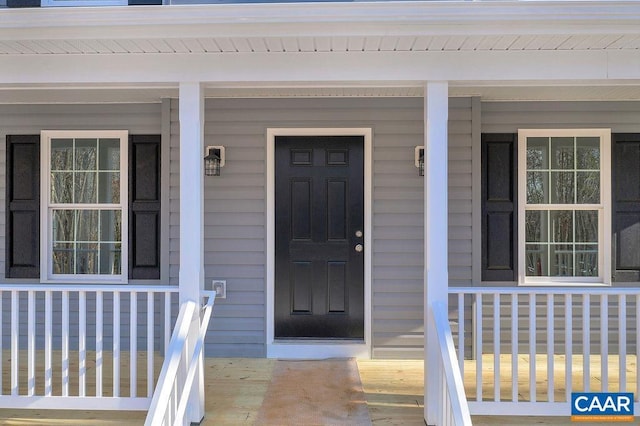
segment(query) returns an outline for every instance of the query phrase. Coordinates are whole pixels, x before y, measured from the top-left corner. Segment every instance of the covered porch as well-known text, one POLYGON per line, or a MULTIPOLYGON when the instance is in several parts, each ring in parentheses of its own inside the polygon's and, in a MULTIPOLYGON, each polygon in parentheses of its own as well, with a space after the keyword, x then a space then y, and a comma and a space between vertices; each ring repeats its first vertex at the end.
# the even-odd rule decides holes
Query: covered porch
MULTIPOLYGON (((612 287, 608 276, 598 288, 517 287, 517 280, 498 284, 482 275, 482 133, 516 133, 520 127, 559 128, 608 127, 619 133, 638 133, 637 106, 640 99, 639 11, 635 2, 571 2, 381 2, 369 3, 163 6, 135 9, 7 11, 13 20, 1 28, 0 82, 2 137, 56 128, 120 129, 160 135, 162 201, 160 271, 158 279, 133 278, 119 287, 79 286, 3 276, 3 319, 12 329, 2 344, 13 363, 2 371, 9 382, 2 396, 35 396, 43 373, 46 397, 53 393, 51 359, 68 372, 68 355, 42 356, 45 368, 39 371, 41 347, 53 354, 47 322, 62 311, 60 346, 71 336, 79 352, 79 396, 86 397, 87 335, 97 354, 103 339, 99 333, 126 316, 130 348, 141 347, 147 360, 138 364, 136 351, 129 351, 128 378, 142 365, 146 382, 139 388, 122 376, 112 378, 136 410, 150 406, 153 383, 161 368, 151 362, 168 351, 168 334, 183 303, 201 303, 201 293, 214 278, 227 279, 229 299, 217 302, 207 340, 198 342, 212 371, 223 357, 279 357, 294 345, 281 345, 274 335, 274 181, 273 132, 355 132, 364 139, 364 202, 363 338, 348 345, 300 344, 291 357, 358 356, 370 411, 382 422, 417 411, 418 423, 440 424, 447 415, 499 413, 503 415, 547 413, 564 416, 571 390, 632 390, 638 398, 638 283, 632 280, 625 288, 612 287), (227 163, 219 181, 203 181, 203 152, 209 145, 226 145, 227 163), (370 371, 399 362, 398 376, 408 375, 409 399, 366 383, 393 383, 370 371), (34 296, 47 290, 73 293, 73 302, 61 295, 61 310, 51 309, 51 296, 34 296), (424 149, 424 179, 417 176, 420 146, 424 149), (166 288, 176 297, 161 296, 161 310, 152 294, 166 288), (381 361, 366 358, 420 358, 419 362, 381 361), (107 324, 87 312, 87 305, 114 322, 107 324), (115 301, 121 291, 129 308, 121 312, 115 301), (375 394, 391 395, 377 405, 375 394), (107 303, 97 293, 115 295, 107 303), (17 371, 27 364, 26 377, 17 371), (150 289, 125 288, 139 284, 150 289)), ((198 359, 194 365, 190 420, 219 414, 205 411, 203 398, 217 402, 205 389, 218 386, 219 377, 203 375, 198 359)), ((198 335, 199 306, 193 306, 183 332, 198 335)), ((266 383, 273 361, 260 359, 253 368, 266 383)), ((600 252, 610 258, 610 239, 600 252)), ((119 394, 99 394, 105 401, 119 394)))

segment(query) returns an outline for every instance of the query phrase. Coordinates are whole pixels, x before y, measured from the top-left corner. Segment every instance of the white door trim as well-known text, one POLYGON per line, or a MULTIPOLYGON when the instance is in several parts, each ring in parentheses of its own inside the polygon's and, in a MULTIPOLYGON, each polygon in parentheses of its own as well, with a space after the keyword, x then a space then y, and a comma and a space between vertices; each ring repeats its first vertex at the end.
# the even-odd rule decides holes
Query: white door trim
POLYGON ((268 128, 267 136, 266 228, 267 232, 266 239, 266 336, 267 358, 290 358, 319 359, 333 357, 355 357, 367 359, 371 357, 371 302, 372 228, 372 128, 268 128), (275 266, 275 136, 319 136, 364 136, 364 243, 365 247, 364 266, 364 339, 363 343, 339 341, 334 342, 318 341, 294 341, 276 342, 274 338, 275 266))

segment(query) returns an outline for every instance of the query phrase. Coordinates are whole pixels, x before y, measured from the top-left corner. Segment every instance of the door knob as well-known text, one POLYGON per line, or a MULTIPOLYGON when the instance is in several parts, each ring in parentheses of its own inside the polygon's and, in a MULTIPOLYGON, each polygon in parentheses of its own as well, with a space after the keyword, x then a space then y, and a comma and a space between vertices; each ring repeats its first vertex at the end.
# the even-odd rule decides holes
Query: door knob
POLYGON ((355 249, 355 251, 359 253, 363 251, 363 245, 361 244, 356 244, 355 249))

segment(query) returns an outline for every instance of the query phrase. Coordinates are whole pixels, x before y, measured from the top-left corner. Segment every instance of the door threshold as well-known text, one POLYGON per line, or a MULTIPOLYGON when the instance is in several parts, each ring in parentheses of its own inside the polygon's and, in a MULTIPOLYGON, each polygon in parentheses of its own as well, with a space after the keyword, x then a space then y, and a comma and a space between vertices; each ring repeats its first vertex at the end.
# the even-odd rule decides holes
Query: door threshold
POLYGON ((364 339, 325 339, 303 338, 292 338, 290 339, 275 339, 273 344, 312 344, 316 345, 321 344, 338 344, 336 345, 345 344, 365 344, 364 339))
POLYGON ((278 340, 267 345, 267 358, 300 359, 352 358, 371 359, 369 345, 363 340, 295 340, 278 340))

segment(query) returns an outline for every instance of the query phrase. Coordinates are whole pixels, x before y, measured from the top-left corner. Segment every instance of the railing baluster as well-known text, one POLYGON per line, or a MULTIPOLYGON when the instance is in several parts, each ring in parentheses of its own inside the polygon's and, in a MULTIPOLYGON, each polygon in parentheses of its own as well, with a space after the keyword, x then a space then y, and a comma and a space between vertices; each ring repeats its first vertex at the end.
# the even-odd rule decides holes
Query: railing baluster
POLYGON ((80 397, 86 396, 86 291, 78 291, 78 328, 79 326, 78 335, 78 358, 79 362, 78 367, 79 376, 78 389, 78 393, 80 397))
POLYGON ((530 365, 529 376, 529 381, 530 401, 535 403, 537 390, 536 387, 536 339, 537 341, 536 332, 536 293, 529 293, 529 361, 530 365))
POLYGON ((120 397, 120 291, 114 291, 113 296, 113 397, 120 397))
POLYGON ((590 392, 590 294, 584 294, 583 297, 583 392, 590 392))
POLYGON ((171 292, 165 292, 164 295, 164 350, 163 355, 167 355, 170 341, 171 327, 171 292))
POLYGON ((639 362, 640 354, 640 350, 638 350, 638 345, 640 345, 640 294, 636 296, 635 301, 636 313, 635 311, 636 319, 636 325, 635 323, 636 331, 636 386, 636 390, 635 395, 636 401, 640 400, 640 367, 639 362))
POLYGON ((137 292, 130 292, 130 340, 129 344, 130 354, 130 397, 137 397, 137 292))
POLYGON ((62 291, 62 334, 61 338, 62 340, 61 344, 62 348, 62 369, 61 373, 62 383, 62 396, 69 396, 69 379, 70 381, 69 372, 69 291, 62 291))
POLYGON ((27 310, 28 314, 27 325, 27 367, 28 371, 27 388, 27 395, 32 397, 35 393, 35 356, 36 358, 35 346, 35 291, 31 290, 27 292, 28 300, 27 310))
POLYGON ((482 378, 482 360, 483 348, 482 327, 483 297, 481 293, 476 296, 476 310, 475 314, 476 330, 475 329, 476 337, 475 353, 476 361, 476 397, 477 401, 482 401, 483 397, 482 378))
MULTIPOLYGON (((4 291, 0 291, 0 378, 4 377, 4 368, 3 370, 4 359, 3 352, 4 354, 3 335, 2 330, 4 330, 3 302, 4 300, 4 291)), ((0 380, 0 395, 4 395, 3 380, 0 380)))
POLYGON ((460 293, 458 296, 458 320, 459 324, 458 329, 458 361, 461 374, 464 378, 464 370, 465 348, 465 317, 464 313, 465 307, 464 301, 465 297, 464 293, 460 293))
POLYGON ((44 374, 45 374, 44 381, 44 396, 52 396, 52 377, 53 373, 52 368, 52 353, 53 349, 52 338, 52 291, 48 290, 45 293, 45 328, 44 333, 45 345, 44 349, 45 353, 44 374))
POLYGON ((627 307, 626 300, 626 296, 622 294, 618 296, 618 308, 619 338, 619 362, 618 366, 619 374, 619 392, 626 392, 627 382, 627 365, 626 361, 627 341, 627 315, 626 311, 627 307))
POLYGON ((17 396, 19 392, 19 367, 18 363, 19 357, 19 292, 15 290, 11 292, 11 396, 17 396))
POLYGON ((519 398, 518 393, 518 386, 519 382, 518 377, 518 305, 518 294, 511 294, 511 335, 512 351, 511 355, 512 369, 512 401, 517 402, 519 398))
POLYGON ((103 393, 103 366, 104 362, 103 345, 104 308, 103 291, 96 291, 96 366, 96 397, 102 397, 103 393))
POLYGON ((572 358, 573 350, 572 346, 573 326, 573 309, 572 294, 566 294, 565 297, 565 360, 565 377, 566 395, 565 397, 567 402, 571 401, 572 385, 572 358))
POLYGON ((494 314, 493 319, 494 324, 493 331, 493 337, 494 343, 493 347, 494 353, 494 401, 500 401, 500 392, 501 388, 500 377, 500 346, 501 342, 500 335, 500 297, 499 293, 495 293, 493 299, 494 314))
MULTIPOLYGON (((434 372, 435 374, 435 379, 440 385, 440 392, 437 393, 438 402, 437 406, 436 419, 442 419, 444 418, 446 399, 446 385, 444 376, 442 373, 442 369, 441 362, 437 362, 437 367, 434 372)), ((188 358, 188 354, 185 349, 185 360, 189 359, 188 358)), ((185 363, 185 370, 188 369, 187 361, 185 363)), ((185 377, 187 376, 186 371, 185 372, 185 377)))
POLYGON ((608 314, 608 295, 604 294, 600 294, 600 315, 601 319, 600 330, 600 341, 601 353, 600 357, 601 377, 601 392, 608 392, 609 387, 608 380, 608 314))
POLYGON ((177 412, 178 398, 178 393, 179 379, 174 382, 172 397, 171 411, 169 416, 170 420, 170 424, 174 424, 175 414, 177 412))
POLYGON ((151 292, 147 292, 147 397, 152 397, 154 385, 154 311, 154 293, 151 292))
POLYGON ((555 328, 554 321, 554 313, 555 303, 553 294, 548 294, 547 297, 547 374, 548 378, 547 389, 548 402, 553 402, 555 398, 554 392, 555 388, 554 371, 555 338, 554 333, 555 328))

